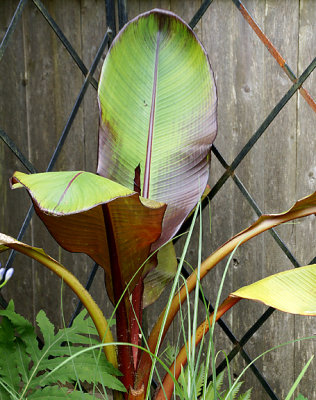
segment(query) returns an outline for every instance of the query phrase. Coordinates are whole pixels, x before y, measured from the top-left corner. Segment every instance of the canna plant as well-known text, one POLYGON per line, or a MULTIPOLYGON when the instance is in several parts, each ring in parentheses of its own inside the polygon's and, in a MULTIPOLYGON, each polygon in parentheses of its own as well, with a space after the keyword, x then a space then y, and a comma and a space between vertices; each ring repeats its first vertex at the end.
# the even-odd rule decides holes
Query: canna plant
MULTIPOLYGON (((41 173, 29 175, 16 171, 11 180, 12 188, 26 188, 33 202, 36 212, 56 241, 68 251, 86 253, 104 269, 106 291, 116 310, 116 338, 120 345, 114 347, 112 333, 102 312, 74 275, 39 249, 20 242, 4 234, 0 236, 0 250, 14 249, 35 259, 61 277, 81 299, 95 324, 107 358, 123 374, 122 381, 126 389, 125 399, 142 399, 150 395, 150 381, 153 359, 180 306, 202 278, 238 245, 279 224, 316 213, 316 193, 299 201, 288 211, 282 214, 262 216, 251 226, 230 240, 208 257, 187 280, 186 288, 181 288, 162 313, 149 336, 145 341, 147 349, 141 352, 141 330, 143 309, 157 300, 165 286, 177 272, 177 261, 172 243, 172 239, 188 216, 196 206, 206 188, 210 163, 210 150, 216 135, 217 125, 216 119, 217 97, 213 73, 205 50, 189 26, 172 12, 153 10, 139 16, 127 24, 112 43, 103 65, 98 90, 100 120, 97 175, 82 171, 41 173)), ((195 337, 196 346, 214 322, 243 297, 264 302, 285 311, 311 315, 316 315, 316 265, 278 275, 233 293, 219 306, 217 314, 198 327, 195 337), (290 283, 297 280, 294 291, 290 283)), ((180 352, 155 395, 156 399, 171 398, 175 382, 186 362, 185 346, 180 352)))

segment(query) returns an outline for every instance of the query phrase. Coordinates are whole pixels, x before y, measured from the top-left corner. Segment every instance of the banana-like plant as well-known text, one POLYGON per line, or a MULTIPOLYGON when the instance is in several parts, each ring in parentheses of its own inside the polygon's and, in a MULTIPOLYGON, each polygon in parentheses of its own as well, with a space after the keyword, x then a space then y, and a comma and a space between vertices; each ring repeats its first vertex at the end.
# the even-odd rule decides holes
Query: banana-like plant
MULTIPOLYGON (((107 292, 116 309, 117 342, 126 343, 117 347, 105 346, 106 357, 123 372, 122 381, 126 388, 125 399, 144 399, 148 393, 152 357, 168 329, 181 304, 195 287, 197 280, 196 271, 188 278, 186 286, 177 293, 170 306, 162 313, 147 340, 148 351, 139 351, 143 308, 155 301, 177 270, 177 261, 171 240, 200 199, 206 187, 210 163, 210 150, 217 131, 216 113, 217 105, 216 87, 207 54, 197 37, 187 24, 173 13, 160 10, 153 10, 137 17, 126 25, 113 42, 106 56, 99 81, 98 96, 100 111, 100 121, 97 175, 82 171, 42 173, 29 175, 16 171, 11 180, 12 188, 26 188, 33 202, 36 212, 56 241, 68 251, 86 253, 104 269, 107 292)), ((242 298, 250 298, 283 309, 281 303, 285 298, 287 307, 284 311, 312 315, 316 314, 315 265, 279 275, 250 287, 234 292, 219 308, 215 320, 242 298), (289 290, 292 280, 297 278, 296 291, 289 290), (308 297, 305 293, 310 284, 314 288, 308 297), (298 307, 297 298, 305 298, 298 307)), ((87 308, 98 330, 101 340, 110 343, 113 338, 102 313, 89 295, 70 272, 39 249, 26 245, 1 233, 0 238, 0 250, 12 248, 34 258, 60 276, 77 294, 87 308)), ((201 264, 200 279, 239 244, 281 223, 316 213, 316 193, 298 202, 285 214, 262 216, 256 223, 227 242, 201 264)), ((174 382, 186 361, 185 349, 182 348, 155 399, 172 397, 174 382)), ((209 328, 206 321, 196 332, 196 345, 209 328)))

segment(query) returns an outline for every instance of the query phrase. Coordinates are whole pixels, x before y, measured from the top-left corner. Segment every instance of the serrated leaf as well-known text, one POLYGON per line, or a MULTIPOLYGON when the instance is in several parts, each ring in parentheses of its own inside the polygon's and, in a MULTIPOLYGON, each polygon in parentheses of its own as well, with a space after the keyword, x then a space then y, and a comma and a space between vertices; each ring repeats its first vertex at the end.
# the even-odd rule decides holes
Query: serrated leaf
POLYGON ((21 379, 25 381, 28 380, 28 368, 31 358, 28 356, 26 351, 27 345, 34 344, 34 338, 36 341, 36 337, 33 326, 21 316, 14 312, 14 305, 11 300, 6 310, 1 310, 0 314, 2 317, 0 328, 0 375, 5 383, 10 389, 12 391, 19 391, 21 379), (16 336, 17 331, 20 336, 16 336))
POLYGON ((252 389, 250 389, 252 388, 248 389, 245 393, 240 395, 238 398, 238 400, 249 400, 251 399, 251 395, 252 389))
POLYGON ((302 395, 303 394, 298 394, 298 396, 294 399, 297 400, 309 400, 302 395))
POLYGON ((172 345, 168 342, 167 346, 163 353, 164 359, 166 360, 167 364, 169 364, 171 365, 175 360, 179 350, 173 345, 172 345))
POLYGON ((43 310, 40 310, 36 318, 37 323, 42 333, 45 346, 49 346, 51 343, 55 335, 54 330, 54 325, 50 322, 45 313, 43 310))
POLYGON ((230 392, 229 397, 227 396, 230 389, 227 389, 223 395, 223 397, 222 397, 224 400, 229 399, 235 400, 238 394, 243 383, 244 382, 239 381, 234 387, 232 391, 230 392))
MULTIPOLYGON (((191 387, 195 386, 195 392, 197 397, 200 397, 202 393, 205 377, 205 364, 201 363, 197 372, 193 371, 196 375, 192 377, 191 375, 191 387)), ((180 386, 180 391, 176 386, 175 390, 175 394, 179 396, 181 399, 182 395, 182 391, 184 393, 187 398, 188 396, 188 381, 190 370, 188 366, 185 368, 181 368, 181 372, 178 379, 178 383, 180 386)), ((170 364, 175 360, 175 356, 174 356, 168 360, 170 364)), ((171 347, 173 350, 175 349, 171 347)))
POLYGON ((16 338, 16 351, 17 369, 22 381, 23 382, 27 382, 29 379, 30 374, 29 372, 29 368, 30 358, 27 353, 26 350, 26 346, 24 342, 20 338, 16 338))
MULTIPOLYGON (((89 347, 82 347, 72 346, 67 350, 65 350, 65 357, 58 357, 50 359, 45 362, 45 368, 50 370, 54 369, 60 365, 62 361, 70 360, 70 361, 66 363, 70 364, 72 363, 69 357, 73 357, 73 361, 74 365, 78 364, 83 365, 85 362, 89 368, 98 367, 103 371, 117 376, 121 376, 122 375, 119 370, 113 367, 113 365, 106 360, 102 353, 99 352, 99 349, 89 349, 89 347)), ((70 346, 66 344, 63 348, 68 346, 70 346)))
POLYGON ((196 388, 197 396, 200 397, 202 393, 203 389, 204 382, 206 378, 205 371, 205 364, 203 363, 202 362, 198 372, 196 379, 196 388))
MULTIPOLYGON (((66 360, 65 358, 61 358, 49 360, 45 365, 48 370, 53 371, 38 378, 38 381, 43 385, 45 385, 57 382, 65 383, 79 380, 82 382, 93 383, 97 382, 108 388, 121 391, 125 391, 124 385, 114 376, 107 372, 112 372, 113 368, 110 364, 106 362, 105 357, 102 356, 99 360, 88 352, 72 358, 54 372, 54 368, 59 367, 62 361, 66 360)), ((114 371, 116 376, 120 374, 116 371, 114 371)))
POLYGON ((40 400, 46 399, 53 400, 66 399, 81 400, 89 400, 93 399, 93 396, 87 393, 85 393, 78 391, 72 391, 68 389, 58 386, 48 386, 44 388, 39 390, 38 390, 30 395, 28 395, 28 399, 32 400, 35 399, 42 399, 40 400))
POLYGON ((48 319, 44 311, 40 311, 36 319, 44 338, 44 346, 42 350, 42 353, 48 352, 52 356, 68 355, 67 351, 68 347, 67 346, 59 346, 64 342, 88 345, 97 344, 100 342, 94 337, 98 335, 97 331, 90 317, 88 320, 83 319, 87 313, 84 309, 75 319, 71 327, 62 329, 55 334, 54 333, 54 328, 48 319))
MULTIPOLYGON (((11 303, 7 310, 1 310, 2 320, 0 326, 0 379, 0 400, 10 398, 9 391, 13 394, 19 392, 19 397, 28 393, 27 398, 46 398, 40 396, 47 395, 52 396, 69 395, 64 390, 54 385, 54 390, 49 387, 39 391, 38 388, 44 385, 51 385, 57 382, 68 383, 79 380, 96 384, 101 383, 105 386, 117 390, 126 390, 121 382, 115 377, 121 374, 113 365, 106 360, 103 353, 96 349, 90 349, 85 345, 97 342, 94 338, 88 335, 95 335, 96 331, 90 318, 85 321, 86 311, 81 312, 74 322, 72 327, 61 329, 55 334, 53 326, 43 311, 39 312, 36 319, 44 339, 44 348, 39 349, 38 344, 33 326, 22 317, 14 312, 14 308, 11 303), (52 374, 49 373, 62 363, 69 358, 69 362, 52 374), (83 351, 86 351, 76 357, 72 357, 83 351), (66 342, 65 346, 61 345, 66 342)), ((70 395, 72 398, 78 398, 80 391, 70 395)))
POLYGON ((113 367, 113 365, 106 360, 103 354, 92 350, 74 358, 62 367, 52 374, 49 373, 69 357, 74 356, 87 347, 78 346, 78 344, 92 344, 97 341, 84 335, 90 332, 95 333, 95 329, 91 329, 91 325, 85 326, 85 322, 84 317, 86 313, 85 310, 78 315, 71 327, 59 330, 54 336, 53 327, 43 311, 38 314, 37 321, 43 335, 48 341, 44 343, 41 353, 41 358, 39 363, 33 366, 31 373, 42 371, 41 376, 33 378, 29 388, 33 388, 39 385, 54 383, 58 381, 64 383, 78 380, 85 380, 90 383, 95 382, 100 378, 100 382, 104 382, 104 387, 108 383, 117 390, 121 390, 122 384, 112 375, 120 375, 119 371, 113 367), (102 375, 96 376, 98 371, 96 368, 102 369, 102 375))
POLYGON ((19 390, 20 377, 17 368, 17 363, 18 363, 16 351, 17 351, 14 338, 14 327, 12 323, 8 318, 4 317, 2 320, 0 329, 2 338, 0 345, 1 362, 0 367, 0 376, 12 390, 19 390), (4 341, 4 336, 7 336, 7 342, 4 341))
MULTIPOLYGON (((214 400, 214 384, 212 380, 208 385, 206 390, 205 399, 208 400, 214 400)), ((221 373, 216 376, 216 393, 219 393, 223 384, 224 377, 225 371, 222 371, 221 373)))

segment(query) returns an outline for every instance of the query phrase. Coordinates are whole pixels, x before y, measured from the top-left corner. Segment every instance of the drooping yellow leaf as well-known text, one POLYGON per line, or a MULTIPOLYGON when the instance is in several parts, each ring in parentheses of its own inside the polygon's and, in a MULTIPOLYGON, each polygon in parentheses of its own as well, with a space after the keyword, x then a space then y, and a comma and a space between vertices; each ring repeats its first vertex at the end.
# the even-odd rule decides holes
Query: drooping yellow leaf
POLYGON ((278 273, 270 276, 247 286, 241 288, 230 295, 231 296, 258 301, 285 312, 304 315, 316 315, 316 264, 306 266, 278 273))

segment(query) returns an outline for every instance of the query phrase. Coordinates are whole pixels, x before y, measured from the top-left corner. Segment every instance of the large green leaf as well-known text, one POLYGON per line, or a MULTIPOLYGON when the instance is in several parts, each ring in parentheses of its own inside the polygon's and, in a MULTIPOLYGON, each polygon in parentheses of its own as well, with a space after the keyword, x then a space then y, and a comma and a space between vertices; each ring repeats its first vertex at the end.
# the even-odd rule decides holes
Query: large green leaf
POLYGON ((316 315, 316 264, 306 266, 278 273, 270 276, 247 286, 241 288, 230 295, 232 297, 238 297, 258 301, 275 308, 289 313, 307 315, 316 315))
POLYGON ((149 254, 151 244, 158 239, 161 232, 161 224, 165 208, 163 204, 145 199, 141 199, 137 193, 105 178, 86 172, 56 172, 27 175, 19 172, 15 173, 12 179, 12 188, 24 186, 31 196, 37 213, 58 243, 68 251, 86 253, 101 266, 103 267, 107 275, 107 286, 110 297, 114 301, 112 282, 118 278, 122 283, 122 291, 130 281, 135 273, 138 272, 129 289, 133 289, 142 271, 140 267, 149 254), (114 255, 116 259, 115 271, 113 272, 113 259, 114 255))
POLYGON ((160 10, 153 10, 139 16, 126 25, 113 42, 104 63, 99 84, 100 121, 98 173, 131 189, 139 186, 143 197, 168 204, 163 223, 163 231, 161 237, 153 248, 157 248, 171 238, 201 197, 207 183, 209 171, 209 151, 216 134, 216 90, 212 72, 205 50, 189 26, 173 13, 160 10))

